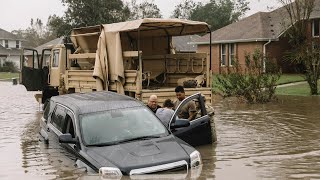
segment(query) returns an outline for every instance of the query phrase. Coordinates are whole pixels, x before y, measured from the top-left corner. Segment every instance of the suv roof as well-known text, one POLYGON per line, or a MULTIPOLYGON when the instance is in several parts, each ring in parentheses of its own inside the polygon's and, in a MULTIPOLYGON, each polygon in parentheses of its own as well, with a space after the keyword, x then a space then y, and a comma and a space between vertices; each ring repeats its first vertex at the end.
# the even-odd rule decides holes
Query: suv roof
POLYGON ((74 111, 80 114, 85 114, 87 113, 103 111, 115 109, 120 109, 134 107, 143 106, 145 105, 141 102, 135 99, 128 96, 123 95, 108 91, 98 91, 100 92, 80 93, 76 93, 57 96, 52 97, 51 100, 55 102, 59 103, 68 107, 74 111))

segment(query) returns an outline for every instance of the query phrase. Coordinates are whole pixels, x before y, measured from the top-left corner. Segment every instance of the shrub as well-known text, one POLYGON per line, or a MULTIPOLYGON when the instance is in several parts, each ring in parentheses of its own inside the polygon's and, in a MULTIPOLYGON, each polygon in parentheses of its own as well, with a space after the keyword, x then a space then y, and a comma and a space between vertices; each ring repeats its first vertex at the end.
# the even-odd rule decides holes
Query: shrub
POLYGON ((235 96, 242 99, 244 98, 248 103, 264 103, 268 102, 275 97, 276 82, 280 79, 281 72, 277 65, 266 58, 262 54, 259 50, 255 50, 255 51, 252 55, 247 53, 245 56, 245 66, 244 70, 238 60, 235 60, 234 66, 228 67, 227 72, 222 72, 222 74, 217 76, 217 84, 215 85, 222 93, 224 97, 231 96, 235 96), (265 58, 266 64, 266 72, 263 72, 263 58, 265 58))
POLYGON ((13 72, 18 72, 18 69, 13 62, 7 61, 5 61, 1 67, 0 65, 0 72, 10 72, 15 73, 13 72))

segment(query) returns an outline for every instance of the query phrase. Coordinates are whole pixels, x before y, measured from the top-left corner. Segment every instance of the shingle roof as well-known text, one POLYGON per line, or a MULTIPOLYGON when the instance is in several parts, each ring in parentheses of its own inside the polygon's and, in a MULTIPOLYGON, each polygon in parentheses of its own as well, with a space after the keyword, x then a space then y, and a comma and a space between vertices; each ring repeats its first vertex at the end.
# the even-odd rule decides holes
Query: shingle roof
POLYGON ((19 38, 15 35, 11 33, 0 28, 0 39, 11 40, 22 40, 19 38))
POLYGON ((173 46, 175 47, 176 51, 181 52, 196 52, 197 48, 197 45, 193 44, 190 44, 190 42, 192 42, 196 39, 200 38, 200 36, 196 35, 192 35, 188 36, 177 36, 173 37, 173 46))
MULTIPOLYGON (((60 37, 41 45, 35 48, 36 51, 37 49, 38 53, 41 53, 43 49, 47 48, 51 46, 59 44, 63 44, 63 37, 60 37)), ((30 51, 28 51, 24 54, 27 55, 32 55, 32 52, 30 51)), ((50 54, 50 52, 46 51, 45 54, 50 54)))
POLYGON ((0 45, 0 55, 8 55, 6 56, 13 55, 21 55, 21 49, 13 48, 6 48, 0 45))
MULTIPOLYGON (((245 42, 260 41, 277 40, 287 29, 290 25, 289 18, 287 14, 286 8, 284 6, 270 12, 259 12, 254 14, 239 21, 226 26, 213 32, 212 33, 212 43, 245 42)), ((310 17, 311 19, 320 17, 320 0, 315 0, 315 7, 310 17)), ((195 44, 208 44, 210 35, 208 34, 194 41, 195 44)))

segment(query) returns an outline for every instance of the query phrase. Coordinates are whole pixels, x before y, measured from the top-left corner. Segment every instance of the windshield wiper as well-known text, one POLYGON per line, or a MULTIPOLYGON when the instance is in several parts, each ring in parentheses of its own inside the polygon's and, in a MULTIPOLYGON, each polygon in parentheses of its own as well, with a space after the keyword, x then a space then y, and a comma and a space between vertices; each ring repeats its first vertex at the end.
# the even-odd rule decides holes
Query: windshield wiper
POLYGON ((143 136, 127 139, 122 140, 108 143, 106 143, 92 144, 87 146, 94 146, 99 147, 108 146, 115 145, 127 142, 135 141, 140 140, 145 140, 157 138, 164 137, 164 136, 157 135, 154 135, 150 136, 143 136))
POLYGON ((164 136, 155 135, 153 136, 143 136, 132 138, 119 141, 116 142, 118 143, 122 143, 134 141, 141 140, 145 140, 157 138, 163 137, 164 136))
POLYGON ((105 143, 93 144, 87 145, 90 146, 94 146, 98 147, 109 146, 118 144, 118 142, 113 142, 109 143, 105 143))

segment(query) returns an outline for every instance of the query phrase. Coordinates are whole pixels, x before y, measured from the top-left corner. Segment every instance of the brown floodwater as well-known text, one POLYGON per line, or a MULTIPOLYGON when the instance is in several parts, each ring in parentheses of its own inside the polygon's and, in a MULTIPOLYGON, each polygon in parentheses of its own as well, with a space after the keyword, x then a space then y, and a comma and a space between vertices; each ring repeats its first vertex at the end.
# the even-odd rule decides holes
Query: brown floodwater
MULTIPOLYGON (((309 179, 320 179, 320 97, 306 97, 280 96, 278 102, 261 105, 252 105, 240 104, 233 100, 217 100, 213 103, 216 111, 215 119, 218 142, 212 145, 197 147, 202 156, 203 162, 202 171, 198 174, 200 179, 309 179)), ((39 109, 39 105, 34 97, 35 92, 27 92, 23 86, 19 85, 14 86, 11 82, 0 82, 0 179, 22 179, 26 180, 41 179, 99 179, 98 175, 87 174, 81 169, 76 169, 72 160, 66 158, 59 146, 53 147, 48 147, 38 140, 39 122, 42 113, 39 109)), ((162 175, 158 178, 166 179, 191 177, 180 175, 162 175)), ((151 175, 145 179, 156 178, 151 175)))

